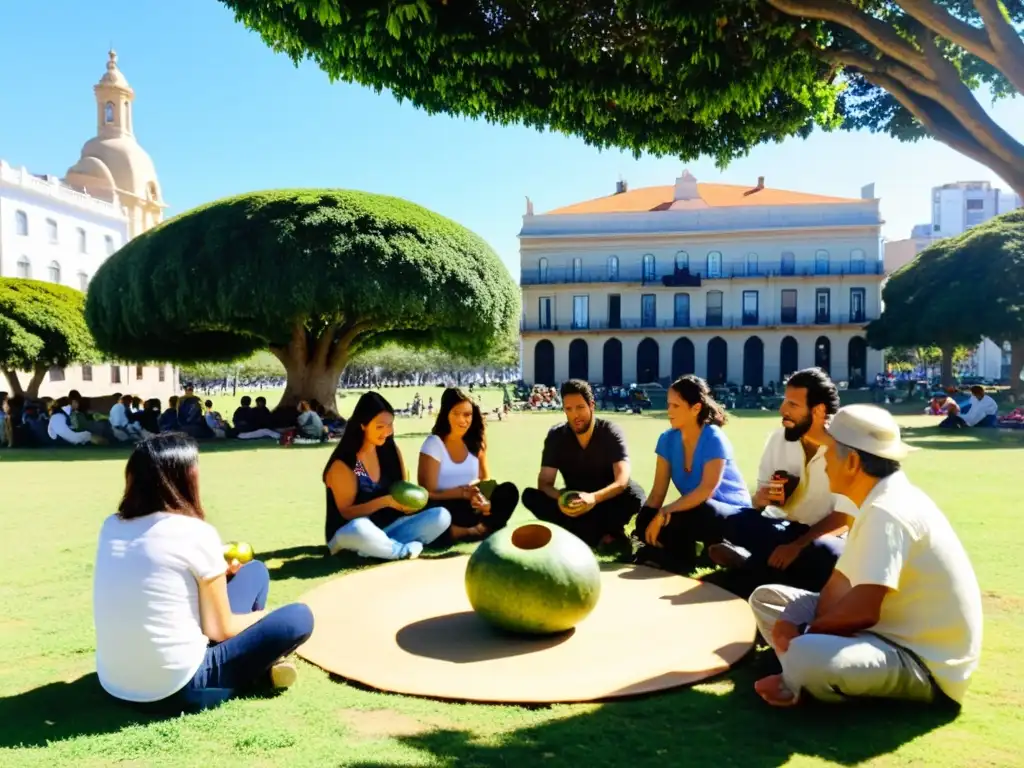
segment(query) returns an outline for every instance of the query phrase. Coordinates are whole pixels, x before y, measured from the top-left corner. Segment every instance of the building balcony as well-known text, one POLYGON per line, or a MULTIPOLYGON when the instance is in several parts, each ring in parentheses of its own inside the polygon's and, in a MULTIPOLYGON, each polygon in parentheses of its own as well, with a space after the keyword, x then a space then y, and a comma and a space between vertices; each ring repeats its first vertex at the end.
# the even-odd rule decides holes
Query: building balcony
POLYGON ((737 314, 719 319, 707 318, 692 319, 688 324, 680 324, 670 319, 645 322, 640 319, 624 319, 615 325, 605 320, 593 320, 586 324, 570 321, 562 324, 554 323, 543 325, 535 320, 522 323, 520 330, 526 334, 576 334, 592 332, 626 332, 631 333, 665 331, 672 331, 682 334, 689 332, 712 332, 724 330, 745 330, 751 332, 762 330, 778 330, 828 326, 861 328, 873 319, 862 314, 842 315, 835 313, 830 314, 801 314, 792 319, 778 315, 771 317, 759 317, 755 324, 750 315, 737 314))
POLYGON ((544 271, 538 268, 522 269, 520 281, 521 286, 584 284, 628 284, 646 286, 674 287, 684 290, 688 288, 700 287, 703 282, 730 279, 805 278, 811 277, 880 276, 884 274, 884 264, 882 260, 838 264, 832 261, 827 268, 816 267, 814 263, 801 262, 794 264, 784 264, 780 261, 760 263, 754 268, 744 264, 724 265, 715 274, 705 274, 706 270, 688 272, 686 276, 660 271, 645 274, 642 265, 622 267, 610 274, 607 266, 577 268, 548 266, 544 271))

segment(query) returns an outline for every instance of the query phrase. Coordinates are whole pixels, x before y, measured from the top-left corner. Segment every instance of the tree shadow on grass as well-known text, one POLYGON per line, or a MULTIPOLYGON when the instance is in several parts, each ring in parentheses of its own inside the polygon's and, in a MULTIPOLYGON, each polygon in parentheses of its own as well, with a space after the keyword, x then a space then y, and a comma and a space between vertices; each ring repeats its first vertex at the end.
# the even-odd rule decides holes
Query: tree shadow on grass
POLYGON ((907 428, 902 431, 902 438, 909 444, 922 450, 969 451, 988 449, 1000 449, 1004 450, 1024 448, 1024 430, 1006 430, 986 428, 976 429, 948 430, 933 427, 929 428, 907 428))
MULTIPOLYGON (((403 744, 430 754, 439 763, 501 768, 511 765, 566 765, 663 767, 667 764, 771 768, 784 765, 797 755, 816 757, 844 765, 854 765, 887 753, 953 720, 954 711, 883 702, 824 705, 811 702, 797 710, 777 710, 763 703, 752 691, 753 682, 764 672, 754 664, 743 664, 718 681, 734 681, 735 687, 727 694, 694 688, 609 703, 577 715, 506 733, 483 741, 471 732, 441 729, 397 738, 403 744)), ((387 762, 362 762, 351 768, 386 768, 387 762)))

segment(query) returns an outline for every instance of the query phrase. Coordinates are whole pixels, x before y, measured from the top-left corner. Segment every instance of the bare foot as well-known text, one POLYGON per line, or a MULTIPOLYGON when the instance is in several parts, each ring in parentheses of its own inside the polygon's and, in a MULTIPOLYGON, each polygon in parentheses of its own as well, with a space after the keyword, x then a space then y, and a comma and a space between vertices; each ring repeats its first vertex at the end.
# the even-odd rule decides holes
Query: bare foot
POLYGON ((761 698, 771 705, 778 707, 791 707, 798 703, 798 697, 785 686, 782 675, 777 674, 762 678, 755 683, 755 690, 761 698))
POLYGON ((452 526, 451 531, 453 541, 476 541, 481 540, 486 537, 489 531, 483 524, 478 524, 470 528, 459 526, 452 526))

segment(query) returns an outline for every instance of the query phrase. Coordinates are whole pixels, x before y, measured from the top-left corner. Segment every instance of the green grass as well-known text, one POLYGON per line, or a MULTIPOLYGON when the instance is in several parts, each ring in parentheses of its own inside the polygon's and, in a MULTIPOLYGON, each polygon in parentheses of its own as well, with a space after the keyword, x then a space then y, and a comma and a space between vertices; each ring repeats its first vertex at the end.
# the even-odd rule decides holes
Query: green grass
MULTIPOLYGON (((455 704, 377 693, 330 679, 318 669, 301 662, 299 684, 281 697, 235 700, 216 711, 164 721, 143 718, 105 698, 92 671, 91 572, 98 525, 115 507, 122 485, 125 451, 117 449, 46 452, 0 452, 2 575, 0 582, 0 766, 172 766, 487 766, 578 765, 593 768, 616 766, 712 765, 716 766, 851 765, 1019 766, 1024 745, 1024 666, 1019 650, 1024 630, 1024 567, 1020 553, 1024 528, 1012 478, 1024 455, 1016 435, 981 440, 924 429, 929 419, 900 417, 922 450, 907 463, 912 477, 930 491, 953 521, 971 555, 985 595, 984 657, 963 711, 956 719, 920 708, 872 705, 779 711, 764 706, 751 692, 752 681, 770 665, 767 652, 754 654, 723 677, 709 683, 640 700, 602 704, 528 708, 455 704)), ((353 564, 351 559, 322 557, 323 492, 319 477, 329 448, 221 445, 203 449, 201 486, 210 518, 224 537, 250 540, 273 571, 271 606, 282 605, 353 564)), ((524 486, 534 481, 542 436, 559 414, 515 414, 509 421, 491 424, 492 472, 524 486)), ((736 415, 728 428, 744 473, 752 479, 765 433, 777 423, 773 414, 736 415)), ((662 418, 618 416, 629 437, 636 476, 648 487, 653 474, 653 448, 662 418)), ((400 446, 412 463, 429 420, 399 419, 400 446)), ((388 394, 402 404, 411 388, 388 394)))

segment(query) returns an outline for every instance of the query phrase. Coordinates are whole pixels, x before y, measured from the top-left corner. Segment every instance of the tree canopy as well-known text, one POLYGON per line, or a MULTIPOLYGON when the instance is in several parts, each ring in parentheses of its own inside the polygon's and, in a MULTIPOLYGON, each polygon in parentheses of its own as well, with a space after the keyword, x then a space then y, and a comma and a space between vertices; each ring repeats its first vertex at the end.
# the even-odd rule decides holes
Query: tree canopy
POLYGON ((937 345, 943 352, 943 376, 951 375, 952 357, 958 345, 975 345, 984 337, 1011 343, 1015 368, 1011 373, 1011 382, 1015 388, 1021 387, 1017 376, 1024 365, 1024 286, 1024 210, 1017 210, 975 226, 960 235, 938 241, 920 253, 917 258, 893 274, 883 289, 884 310, 880 318, 867 326, 867 339, 875 348, 937 345))
POLYGON ((17 278, 0 278, 0 370, 5 374, 13 394, 25 394, 35 398, 45 374, 52 366, 63 367, 79 362, 89 362, 96 359, 96 350, 84 317, 85 295, 72 288, 36 280, 17 278), (32 372, 27 386, 23 386, 18 372, 32 372))
POLYGON ((169 220, 127 243, 98 270, 90 286, 85 315, 101 350, 128 359, 186 363, 242 359, 261 349, 269 349, 282 363, 289 377, 283 405, 314 397, 332 408, 338 376, 353 353, 393 342, 413 346, 438 346, 464 356, 484 355, 516 334, 521 305, 517 286, 498 257, 480 237, 448 219, 399 198, 345 190, 281 190, 247 194, 208 204, 169 220))
POLYGON ((1023 0, 663 0, 472 0, 461 2, 400 1, 220 0, 271 47, 298 62, 309 57, 332 78, 384 89, 430 113, 449 113, 504 124, 518 123, 580 137, 592 145, 691 159, 711 155, 723 166, 761 143, 808 135, 814 127, 879 130, 902 140, 916 140, 928 134, 992 169, 1024 195, 1024 147, 989 117, 972 92, 984 87, 995 99, 1024 92, 1024 44, 1017 29, 1024 20, 1023 0))

